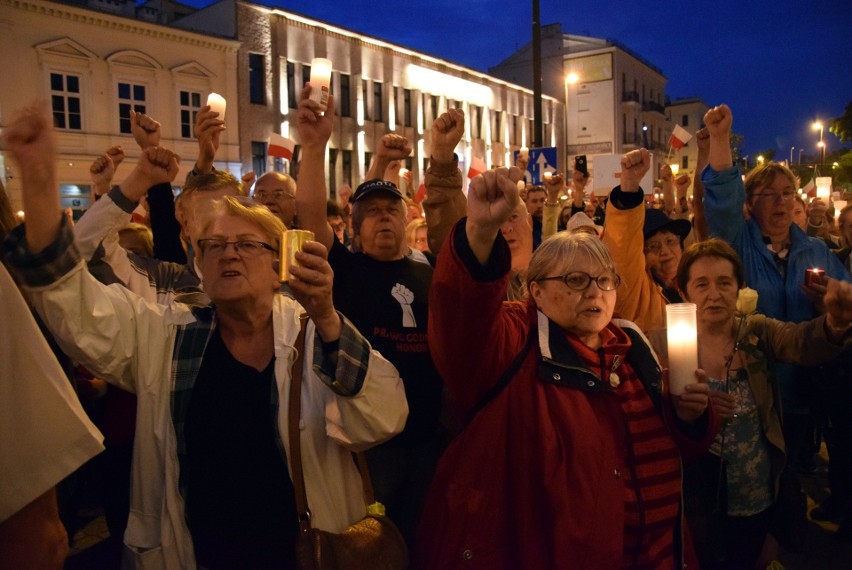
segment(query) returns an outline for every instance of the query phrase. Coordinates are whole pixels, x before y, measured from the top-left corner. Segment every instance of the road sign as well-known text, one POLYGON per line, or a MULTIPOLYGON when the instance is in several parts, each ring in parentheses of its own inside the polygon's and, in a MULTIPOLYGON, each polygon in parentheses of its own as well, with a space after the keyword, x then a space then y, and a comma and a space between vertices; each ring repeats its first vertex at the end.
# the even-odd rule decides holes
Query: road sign
MULTIPOLYGON (((557 168, 557 147, 543 147, 541 148, 529 148, 529 158, 530 158, 525 176, 527 183, 537 185, 542 185, 544 172, 556 172, 557 168)), ((516 162, 520 151, 515 151, 514 156, 516 162)))

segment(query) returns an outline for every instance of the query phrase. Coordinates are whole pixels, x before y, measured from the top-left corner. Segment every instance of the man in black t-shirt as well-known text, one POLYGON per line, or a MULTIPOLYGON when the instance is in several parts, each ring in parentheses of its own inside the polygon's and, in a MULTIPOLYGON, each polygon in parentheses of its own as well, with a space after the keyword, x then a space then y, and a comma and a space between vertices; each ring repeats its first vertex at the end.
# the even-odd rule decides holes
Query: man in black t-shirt
POLYGON ((423 502, 441 449, 440 422, 442 384, 430 355, 427 342, 428 292, 432 276, 432 267, 407 259, 408 247, 405 236, 406 206, 399 189, 393 184, 379 179, 390 160, 401 159, 410 153, 410 144, 402 137, 384 137, 376 151, 376 161, 370 171, 377 177, 361 184, 353 194, 351 219, 359 252, 351 252, 337 240, 326 218, 327 189, 324 169, 326 146, 332 130, 334 103, 329 100, 325 114, 319 113, 317 104, 308 98, 310 86, 302 91, 297 123, 302 146, 296 205, 300 228, 314 232, 315 239, 329 248, 329 261, 334 271, 334 305, 351 320, 372 345, 397 367, 403 380, 410 411, 405 431, 388 442, 369 451, 367 455, 377 500, 385 504, 390 518, 395 521, 411 545, 423 502))

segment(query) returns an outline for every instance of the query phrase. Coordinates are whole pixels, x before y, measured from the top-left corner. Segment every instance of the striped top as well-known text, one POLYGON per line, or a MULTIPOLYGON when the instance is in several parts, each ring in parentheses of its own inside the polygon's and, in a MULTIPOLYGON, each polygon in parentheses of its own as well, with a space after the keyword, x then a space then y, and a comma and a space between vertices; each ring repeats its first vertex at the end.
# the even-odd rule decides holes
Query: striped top
MULTIPOLYGON (((624 481, 625 519, 622 567, 634 569, 672 568, 676 566, 674 547, 674 533, 677 526, 681 486, 681 468, 678 450, 663 421, 633 369, 614 351, 602 348, 594 351, 568 334, 570 342, 600 381, 610 385, 614 396, 613 405, 618 407, 624 420, 626 455, 621 477, 624 481), (617 382, 611 377, 617 375, 617 382)), ((604 345, 620 342, 606 328, 601 334, 604 345)))

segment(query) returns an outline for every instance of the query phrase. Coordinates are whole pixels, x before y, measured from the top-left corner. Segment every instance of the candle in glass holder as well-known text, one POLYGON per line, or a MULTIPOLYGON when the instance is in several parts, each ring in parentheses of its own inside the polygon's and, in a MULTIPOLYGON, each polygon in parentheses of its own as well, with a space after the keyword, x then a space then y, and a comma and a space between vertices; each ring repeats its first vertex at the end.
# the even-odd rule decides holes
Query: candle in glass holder
POLYGON ((214 92, 208 95, 207 102, 206 104, 209 106, 211 111, 219 113, 218 119, 224 120, 226 108, 226 100, 220 95, 214 92))
POLYGON ((320 105, 321 112, 325 112, 327 107, 331 74, 332 70, 332 63, 329 59, 321 58, 314 58, 311 63, 311 69, 310 78, 311 90, 310 99, 316 102, 320 105))
POLYGON ((552 178, 553 177, 553 173, 549 171, 547 171, 543 173, 543 177, 544 181, 549 182, 552 178))
POLYGON ((698 367, 697 342, 697 326, 696 305, 691 303, 678 303, 666 305, 667 323, 668 361, 669 369, 668 381, 670 394, 679 395, 685 391, 685 385, 696 382, 695 372, 698 367))
POLYGON ((287 230, 282 233, 279 254, 279 277, 280 281, 285 282, 291 278, 290 268, 294 266, 301 266, 295 257, 296 252, 302 250, 304 243, 314 239, 314 232, 306 230, 287 230))
POLYGON ((805 283, 806 286, 817 285, 823 284, 823 279, 825 274, 825 270, 818 268, 806 268, 805 283))

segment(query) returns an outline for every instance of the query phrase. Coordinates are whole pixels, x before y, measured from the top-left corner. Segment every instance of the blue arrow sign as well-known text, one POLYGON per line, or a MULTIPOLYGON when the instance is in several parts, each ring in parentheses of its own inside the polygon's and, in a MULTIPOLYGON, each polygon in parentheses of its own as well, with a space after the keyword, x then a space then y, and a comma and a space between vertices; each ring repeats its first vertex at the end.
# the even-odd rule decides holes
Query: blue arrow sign
MULTIPOLYGON (((528 183, 535 185, 541 185, 543 180, 543 173, 549 171, 554 173, 557 169, 557 147, 543 147, 541 148, 529 148, 529 161, 525 177, 528 183)), ((515 151, 514 158, 516 162, 520 151, 515 151)))

